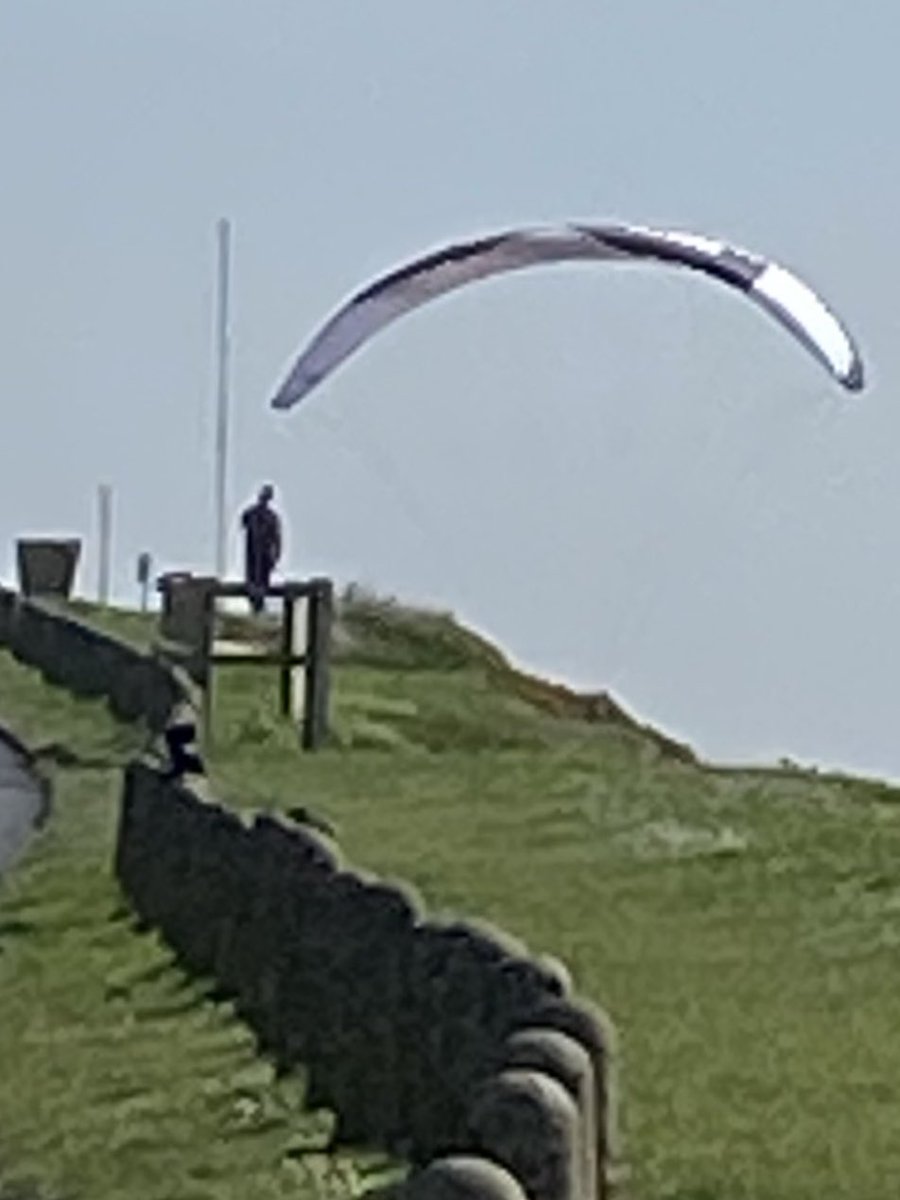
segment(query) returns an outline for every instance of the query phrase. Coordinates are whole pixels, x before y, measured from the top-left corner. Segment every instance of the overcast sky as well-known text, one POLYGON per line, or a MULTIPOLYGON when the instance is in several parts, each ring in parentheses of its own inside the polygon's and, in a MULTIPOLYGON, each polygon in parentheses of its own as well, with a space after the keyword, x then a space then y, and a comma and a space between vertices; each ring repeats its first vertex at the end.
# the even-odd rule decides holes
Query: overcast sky
POLYGON ((135 556, 150 549, 158 568, 209 569, 213 560, 214 305, 215 221, 224 214, 234 225, 232 513, 269 479, 287 520, 291 574, 323 573, 450 609, 498 641, 517 662, 579 685, 610 688, 631 709, 718 760, 793 759, 900 778, 900 482, 894 463, 900 441, 900 306, 896 301, 900 9, 894 0, 618 0, 452 0, 125 3, 121 0, 4 0, 0 5, 0 278, 2 437, 0 441, 0 567, 11 580, 16 535, 75 533, 87 538, 80 590, 96 591, 96 485, 115 488, 115 593, 133 603, 135 556), (705 279, 659 267, 569 265, 491 281, 446 298, 391 327, 293 413, 266 407, 288 363, 322 318, 359 285, 399 261, 459 236, 572 218, 642 222, 721 235, 792 266, 827 298, 860 340, 872 385, 861 397, 846 397, 809 355, 744 299, 705 279))

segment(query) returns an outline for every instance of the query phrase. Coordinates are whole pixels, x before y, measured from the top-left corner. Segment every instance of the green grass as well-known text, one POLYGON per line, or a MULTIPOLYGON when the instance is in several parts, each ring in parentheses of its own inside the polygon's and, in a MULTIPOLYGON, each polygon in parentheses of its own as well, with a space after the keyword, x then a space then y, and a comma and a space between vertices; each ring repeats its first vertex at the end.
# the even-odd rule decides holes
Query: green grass
MULTIPOLYGON (((578 699, 528 684, 474 638, 446 632, 450 618, 400 613, 390 604, 363 615, 341 614, 342 653, 334 672, 335 737, 328 750, 301 756, 293 731, 275 716, 276 683, 271 671, 234 667, 219 673, 215 742, 209 758, 214 788, 227 803, 257 808, 304 804, 336 824, 343 851, 355 864, 415 883, 431 907, 487 917, 570 967, 577 989, 607 1009, 617 1029, 620 1118, 635 1200, 885 1200, 900 1177, 900 793, 884 785, 794 770, 726 771, 691 763, 614 712, 610 721, 583 721, 578 699)), ((103 824, 71 832, 63 811, 49 832, 70 871, 92 855, 91 886, 110 898, 102 864, 103 824)), ((148 633, 140 618, 109 613, 97 618, 141 641, 148 633)), ((16 887, 41 888, 28 874, 46 860, 48 844, 16 880, 16 887)), ((215 1117, 197 1137, 214 1138, 215 1117)))
POLYGON ((120 780, 117 764, 142 740, 138 731, 113 724, 102 704, 75 700, 41 683, 38 676, 0 652, 0 719, 33 744, 54 740, 107 767, 57 771, 53 817, 21 863, 0 886, 0 1198, 32 1197, 124 1198, 332 1197, 343 1200, 360 1192, 364 1161, 322 1153, 330 1131, 329 1119, 302 1111, 302 1080, 275 1082, 272 1069, 255 1055, 252 1037, 225 1005, 214 1005, 179 971, 156 936, 134 933, 111 873, 120 780))

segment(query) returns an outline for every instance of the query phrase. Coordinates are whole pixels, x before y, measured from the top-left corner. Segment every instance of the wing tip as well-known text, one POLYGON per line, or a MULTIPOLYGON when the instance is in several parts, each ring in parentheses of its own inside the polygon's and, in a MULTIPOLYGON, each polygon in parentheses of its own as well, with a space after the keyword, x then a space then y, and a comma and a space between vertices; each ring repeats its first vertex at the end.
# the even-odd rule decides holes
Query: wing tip
POLYGON ((270 407, 276 410, 287 410, 294 407, 319 385, 328 372, 299 371, 296 367, 283 382, 270 401, 270 407))
POLYGON ((859 393, 863 391, 866 385, 866 373, 860 356, 855 356, 849 368, 842 376, 841 381, 847 390, 854 393, 859 393))
POLYGON ((315 381, 307 382, 301 385, 285 383, 275 394, 270 401, 271 408, 282 411, 295 407, 315 386, 315 381))

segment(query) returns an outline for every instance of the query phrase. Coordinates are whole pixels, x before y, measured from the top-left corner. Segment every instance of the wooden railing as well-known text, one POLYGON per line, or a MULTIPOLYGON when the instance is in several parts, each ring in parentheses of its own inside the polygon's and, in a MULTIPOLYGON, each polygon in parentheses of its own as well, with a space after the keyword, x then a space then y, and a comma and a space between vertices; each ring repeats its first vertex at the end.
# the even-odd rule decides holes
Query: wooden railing
POLYGON ((157 585, 162 597, 162 612, 156 648, 161 655, 181 663, 202 690, 205 737, 212 738, 213 668, 232 665, 273 665, 279 669, 279 708, 284 717, 299 717, 301 745, 306 750, 317 750, 327 737, 330 689, 330 650, 334 605, 333 581, 325 578, 286 582, 268 587, 261 595, 282 601, 282 615, 279 644, 277 651, 217 651, 215 639, 216 602, 221 599, 250 598, 254 591, 246 584, 184 574, 162 575, 157 585), (305 631, 301 630, 295 609, 302 600, 306 605, 305 631), (298 674, 302 669, 302 688, 298 686, 298 674))

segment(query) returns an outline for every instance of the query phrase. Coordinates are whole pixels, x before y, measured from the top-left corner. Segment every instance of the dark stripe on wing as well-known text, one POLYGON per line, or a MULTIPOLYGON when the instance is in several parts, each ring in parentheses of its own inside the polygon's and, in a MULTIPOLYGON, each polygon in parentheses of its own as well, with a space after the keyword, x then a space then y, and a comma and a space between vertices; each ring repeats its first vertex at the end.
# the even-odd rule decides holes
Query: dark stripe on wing
POLYGON ((627 253, 682 265, 700 270, 744 291, 748 291, 765 268, 765 264, 727 249, 713 255, 699 249, 639 230, 617 229, 593 229, 589 226, 579 226, 583 231, 602 243, 627 253))
POLYGON ((505 233, 471 242, 456 245, 431 253, 408 264, 384 276, 355 295, 350 303, 358 303, 373 299, 397 284, 449 263, 459 262, 490 252, 506 241, 509 235, 505 233))

